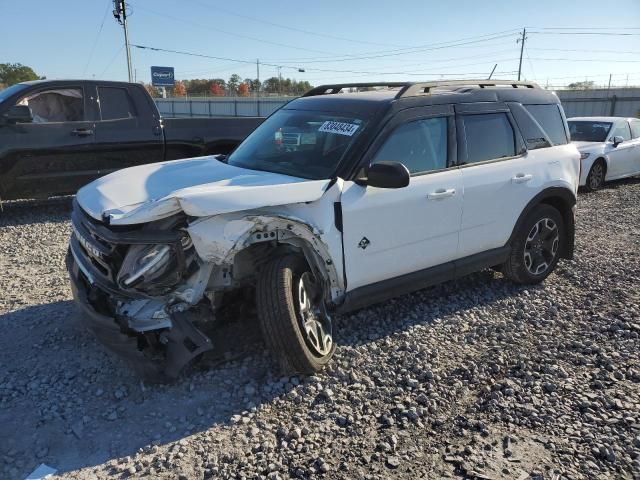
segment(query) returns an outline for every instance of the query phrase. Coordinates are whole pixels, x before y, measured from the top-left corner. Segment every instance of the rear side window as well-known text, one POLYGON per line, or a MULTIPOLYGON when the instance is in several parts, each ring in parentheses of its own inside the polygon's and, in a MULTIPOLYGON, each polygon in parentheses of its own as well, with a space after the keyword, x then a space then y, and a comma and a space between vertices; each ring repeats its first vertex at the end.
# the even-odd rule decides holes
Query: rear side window
POLYGON ((377 153, 372 163, 383 161, 395 161, 405 165, 411 174, 418 174, 430 171, 443 169, 447 167, 447 117, 439 117, 409 122, 396 128, 377 153))
POLYGON ((611 138, 618 136, 622 137, 625 142, 631 139, 631 134, 628 122, 627 121, 623 121, 616 124, 611 134, 611 138))
POLYGON ((632 120, 631 122, 630 120, 630 125, 632 136, 635 140, 635 138, 640 138, 640 121, 638 120, 632 120))
POLYGON ((554 145, 562 145, 568 143, 564 124, 558 105, 554 104, 548 104, 544 105, 524 105, 528 112, 531 114, 544 130, 551 141, 554 145))
POLYGON ((98 87, 100 102, 101 119, 103 120, 126 119, 135 117, 135 111, 132 102, 126 89, 122 88, 108 87, 98 87))
POLYGON ((493 113, 489 114, 484 114, 466 115, 462 116, 467 148, 467 163, 472 163, 512 156, 516 156, 516 145, 514 131, 505 113, 493 113))

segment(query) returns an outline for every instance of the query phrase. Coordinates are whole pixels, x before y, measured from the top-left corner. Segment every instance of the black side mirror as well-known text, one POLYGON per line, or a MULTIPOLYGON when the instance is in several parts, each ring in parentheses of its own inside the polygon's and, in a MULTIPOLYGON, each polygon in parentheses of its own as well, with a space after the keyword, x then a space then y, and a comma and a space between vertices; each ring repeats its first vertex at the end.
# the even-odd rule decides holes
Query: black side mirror
POLYGON ((408 186, 410 182, 410 174, 407 168, 402 163, 390 161, 383 161, 372 164, 369 168, 367 174, 367 185, 380 188, 402 188, 408 186))
POLYGON ((613 147, 617 147, 620 144, 624 142, 624 140, 622 136, 614 136, 612 140, 613 142, 613 147))
POLYGON ((3 116, 6 123, 29 123, 33 122, 33 118, 31 110, 28 106, 24 105, 13 105, 3 116))

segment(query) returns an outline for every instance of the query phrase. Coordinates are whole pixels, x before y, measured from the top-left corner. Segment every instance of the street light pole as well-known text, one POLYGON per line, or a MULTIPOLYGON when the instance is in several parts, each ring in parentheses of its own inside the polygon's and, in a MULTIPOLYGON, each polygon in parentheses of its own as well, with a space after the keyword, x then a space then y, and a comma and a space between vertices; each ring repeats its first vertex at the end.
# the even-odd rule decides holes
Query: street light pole
POLYGON ((128 36, 128 25, 127 18, 126 5, 125 0, 114 0, 114 9, 113 14, 117 21, 123 26, 124 32, 126 53, 127 57, 128 79, 129 82, 133 82, 131 54, 128 36))

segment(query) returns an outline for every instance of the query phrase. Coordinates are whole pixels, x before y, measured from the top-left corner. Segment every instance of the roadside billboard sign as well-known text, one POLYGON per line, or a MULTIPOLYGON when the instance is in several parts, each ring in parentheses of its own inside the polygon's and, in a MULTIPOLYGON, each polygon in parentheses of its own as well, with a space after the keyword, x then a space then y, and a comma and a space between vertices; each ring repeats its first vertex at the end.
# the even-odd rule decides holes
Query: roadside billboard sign
POLYGON ((151 73, 152 85, 155 87, 174 87, 175 80, 174 71, 174 67, 151 66, 151 73))

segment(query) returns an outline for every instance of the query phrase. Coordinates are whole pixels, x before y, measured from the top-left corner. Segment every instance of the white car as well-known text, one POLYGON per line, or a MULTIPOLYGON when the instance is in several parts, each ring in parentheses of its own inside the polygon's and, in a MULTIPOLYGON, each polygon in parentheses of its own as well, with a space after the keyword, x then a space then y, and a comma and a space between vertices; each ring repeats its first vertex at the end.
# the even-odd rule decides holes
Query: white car
POLYGON ((557 97, 529 82, 458 81, 454 82, 329 85, 316 88, 272 114, 230 156, 214 156, 139 166, 112 173, 79 190, 72 215, 73 232, 67 259, 73 293, 87 323, 107 346, 134 361, 144 374, 174 376, 190 361, 211 347, 207 324, 215 324, 216 312, 231 303, 255 300, 264 340, 286 370, 307 373, 323 368, 335 350, 334 315, 489 267, 500 268, 506 277, 518 283, 539 283, 551 273, 560 258, 573 258, 574 214, 579 172, 579 152, 569 141, 564 113, 557 97), (340 93, 360 86, 372 91, 340 93))
POLYGON ((588 190, 595 190, 601 187, 607 181, 640 175, 640 120, 631 118, 611 117, 573 117, 568 120, 571 140, 581 153, 581 161, 582 167, 580 179, 580 186, 584 186, 588 190))

